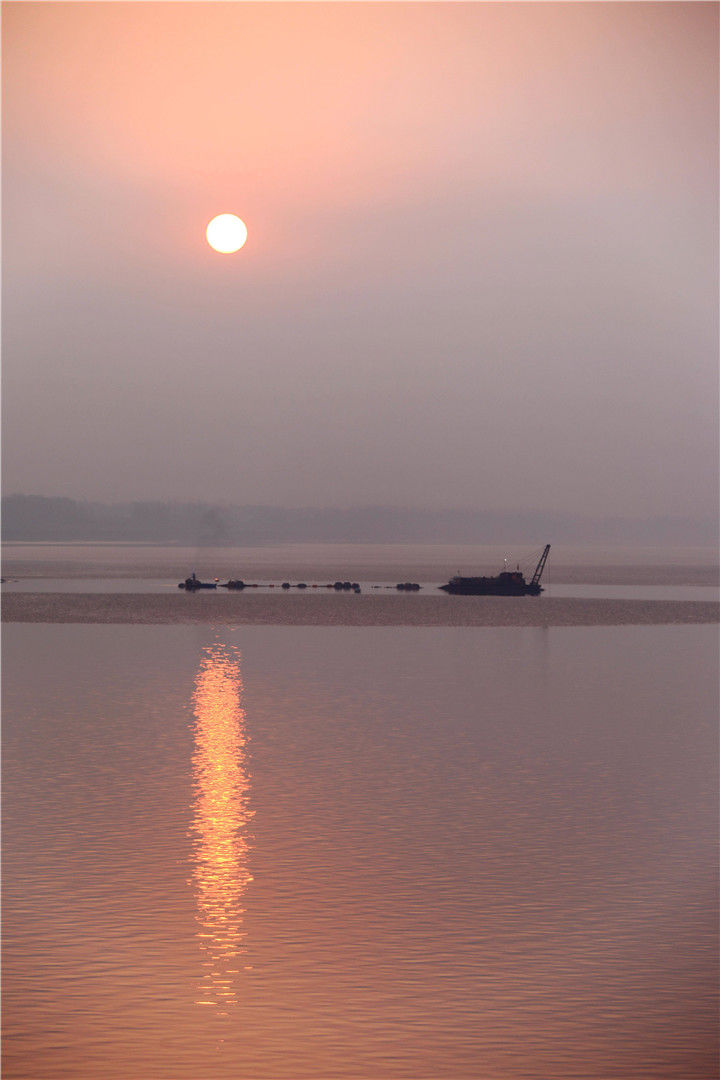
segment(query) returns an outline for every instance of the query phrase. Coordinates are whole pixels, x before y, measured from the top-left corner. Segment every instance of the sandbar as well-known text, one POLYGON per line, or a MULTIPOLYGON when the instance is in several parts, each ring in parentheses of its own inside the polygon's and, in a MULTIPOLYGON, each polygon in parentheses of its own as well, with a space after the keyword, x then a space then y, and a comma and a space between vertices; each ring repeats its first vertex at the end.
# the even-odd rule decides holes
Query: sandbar
POLYGON ((720 603, 708 601, 621 600, 541 597, 463 597, 336 595, 278 596, 218 593, 160 595, 149 593, 17 593, 6 593, 2 600, 2 621, 6 623, 83 623, 157 625, 168 624, 366 626, 583 626, 690 624, 720 622, 720 603))

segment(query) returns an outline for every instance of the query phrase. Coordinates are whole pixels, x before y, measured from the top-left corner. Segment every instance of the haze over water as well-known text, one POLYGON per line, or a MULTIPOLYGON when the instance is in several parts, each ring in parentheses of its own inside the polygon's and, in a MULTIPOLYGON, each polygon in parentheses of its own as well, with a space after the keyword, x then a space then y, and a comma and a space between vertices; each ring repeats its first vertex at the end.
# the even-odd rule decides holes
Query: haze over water
POLYGON ((5 492, 110 502, 188 500, 262 507, 406 507, 631 519, 676 518, 696 525, 717 519, 718 6, 693 3, 576 3, 8 3, 3 10, 3 379, 5 492), (246 221, 249 239, 238 255, 217 255, 205 242, 206 223, 227 210, 246 221))

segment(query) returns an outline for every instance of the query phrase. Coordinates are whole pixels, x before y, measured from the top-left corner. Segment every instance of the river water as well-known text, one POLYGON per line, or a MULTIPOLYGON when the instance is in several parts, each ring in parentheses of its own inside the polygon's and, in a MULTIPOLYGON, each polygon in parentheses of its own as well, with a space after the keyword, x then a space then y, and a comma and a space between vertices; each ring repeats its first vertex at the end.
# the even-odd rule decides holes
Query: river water
POLYGON ((710 625, 551 627, 133 626, 12 623, 3 630, 4 968, 4 1070, 5 1080, 199 1080, 395 1080, 507 1080, 559 1078, 709 1080, 717 1075, 717 627, 710 625))

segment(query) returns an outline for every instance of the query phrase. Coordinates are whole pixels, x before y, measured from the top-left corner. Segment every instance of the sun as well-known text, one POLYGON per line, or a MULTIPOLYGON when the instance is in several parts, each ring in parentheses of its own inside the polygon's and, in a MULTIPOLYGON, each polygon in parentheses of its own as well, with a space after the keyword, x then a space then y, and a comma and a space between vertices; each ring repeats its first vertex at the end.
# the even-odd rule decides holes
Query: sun
POLYGON ((248 231, 244 222, 234 214, 224 213, 214 217, 209 223, 206 230, 207 241, 214 250, 221 253, 228 254, 238 251, 246 242, 248 231))

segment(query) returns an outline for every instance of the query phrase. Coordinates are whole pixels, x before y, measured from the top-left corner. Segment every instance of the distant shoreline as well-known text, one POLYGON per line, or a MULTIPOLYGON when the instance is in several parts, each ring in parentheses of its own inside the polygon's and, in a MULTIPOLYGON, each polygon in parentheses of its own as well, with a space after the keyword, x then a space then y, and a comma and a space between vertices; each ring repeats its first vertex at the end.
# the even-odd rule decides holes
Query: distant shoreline
POLYGON ((710 624, 720 622, 720 604, 710 601, 621 600, 539 597, 535 598, 465 597, 444 598, 415 596, 317 595, 298 597, 217 594, 192 595, 53 593, 6 593, 2 600, 2 623, 19 623, 161 625, 181 624, 331 626, 434 626, 438 627, 507 626, 578 626, 710 624))

